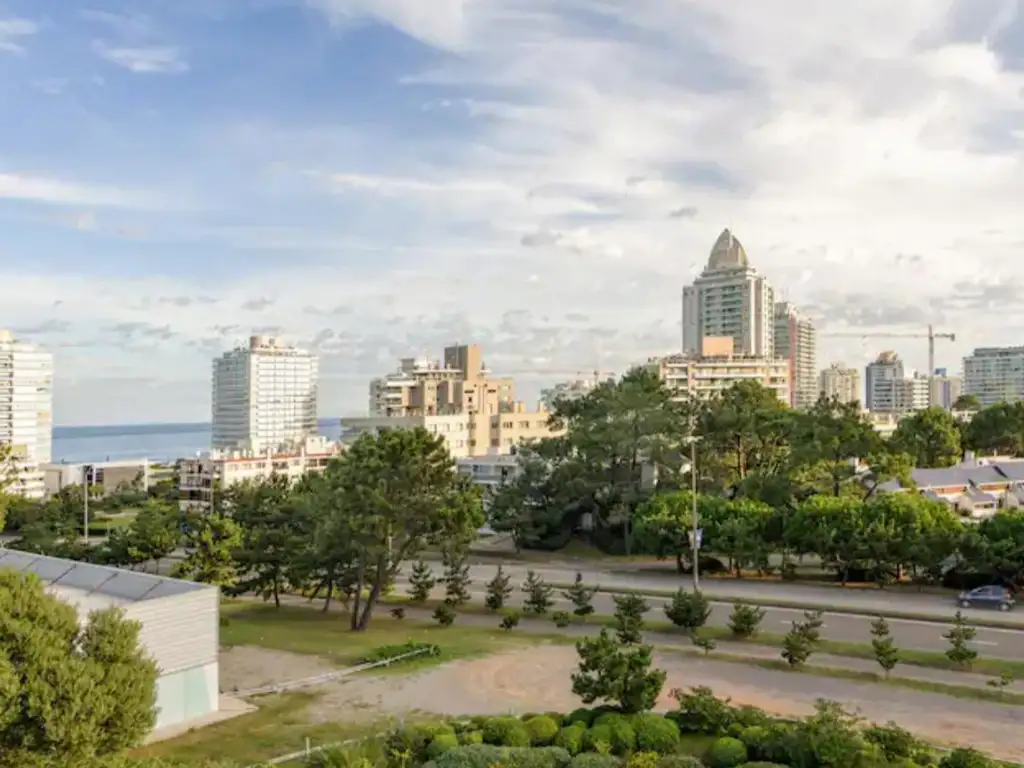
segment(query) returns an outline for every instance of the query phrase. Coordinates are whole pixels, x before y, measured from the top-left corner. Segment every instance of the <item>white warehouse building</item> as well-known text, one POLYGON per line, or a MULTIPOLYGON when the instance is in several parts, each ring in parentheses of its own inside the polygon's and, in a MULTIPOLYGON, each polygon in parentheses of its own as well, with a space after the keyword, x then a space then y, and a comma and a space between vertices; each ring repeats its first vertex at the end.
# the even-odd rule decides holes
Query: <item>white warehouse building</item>
POLYGON ((219 591, 217 587, 148 574, 0 548, 0 568, 35 574, 46 586, 49 592, 73 605, 83 621, 91 611, 115 606, 121 608, 127 618, 140 622, 140 643, 158 666, 156 732, 171 728, 178 729, 194 721, 209 719, 219 709, 219 591))

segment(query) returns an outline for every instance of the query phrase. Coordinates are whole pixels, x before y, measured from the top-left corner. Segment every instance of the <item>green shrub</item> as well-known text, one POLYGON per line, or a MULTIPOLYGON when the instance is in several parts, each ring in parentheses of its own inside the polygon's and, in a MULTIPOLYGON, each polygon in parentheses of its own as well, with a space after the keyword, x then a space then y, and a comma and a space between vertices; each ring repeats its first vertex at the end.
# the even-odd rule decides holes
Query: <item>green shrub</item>
POLYGON ((567 751, 558 747, 534 747, 536 748, 515 749, 507 750, 508 754, 504 764, 508 768, 568 768, 572 759, 567 751))
POLYGON ((764 710, 757 707, 745 705, 732 709, 732 715, 734 722, 738 723, 744 727, 759 726, 766 726, 773 722, 773 718, 767 714, 764 710))
POLYGON ((617 758, 609 755, 603 755, 592 753, 583 753, 573 758, 569 768, 619 768, 620 762, 617 758))
POLYGON ((625 768, 657 768, 660 756, 658 753, 651 751, 645 751, 641 750, 633 753, 628 757, 625 763, 625 768))
POLYGON ((680 737, 679 729, 676 723, 660 715, 654 714, 642 714, 633 718, 632 726, 636 736, 637 749, 666 754, 674 751, 678 745, 680 737))
POLYGON ((688 692, 681 692, 675 697, 679 705, 678 711, 670 714, 683 733, 697 733, 709 735, 721 735, 726 733, 735 720, 735 712, 730 706, 728 700, 722 700, 715 697, 711 689, 706 687, 694 687, 688 692))
POLYGON ((583 750, 584 736, 586 731, 586 727, 581 721, 562 728, 558 733, 553 742, 555 746, 561 747, 568 751, 570 755, 574 756, 578 754, 583 750))
POLYGON ((636 747, 636 734, 629 722, 624 719, 621 721, 613 721, 610 725, 612 739, 611 744, 613 753, 617 755, 625 755, 632 752, 636 747))
POLYGON ((757 749, 756 754, 752 755, 758 761, 776 763, 788 763, 790 759, 790 754, 794 733, 793 725, 783 722, 776 721, 762 727, 764 731, 763 739, 757 749))
POLYGON ((765 747, 768 743, 769 739, 769 733, 768 729, 762 726, 749 726, 742 729, 738 736, 739 740, 743 742, 747 749, 749 757, 755 761, 759 761, 765 759, 765 747))
POLYGON ((455 730, 449 723, 439 722, 430 722, 409 726, 396 730, 387 737, 386 748, 389 753, 409 753, 415 761, 421 761, 426 758, 428 745, 439 735, 455 735, 455 730))
POLYGON ((598 725, 596 724, 587 730, 584 734, 583 742, 584 750, 588 752, 600 752, 599 745, 603 744, 610 748, 612 747, 613 734, 611 726, 606 724, 598 725))
POLYGON ((518 716, 521 721, 525 722, 539 715, 539 713, 533 712, 529 712, 518 716))
POLYGON ((593 710, 588 708, 579 708, 566 715, 562 724, 566 726, 578 723, 583 724, 587 729, 592 725, 595 719, 595 714, 593 710))
POLYGON ((747 749, 743 742, 737 739, 726 736, 715 741, 706 754, 704 760, 709 768, 734 768, 747 762, 747 749))
POLYGON ((883 726, 876 725, 866 728, 862 733, 868 742, 878 746, 886 760, 892 762, 902 759, 911 759, 924 745, 913 734, 894 723, 889 722, 883 726))
POLYGON ((986 756, 986 755, 972 748, 958 748, 951 751, 942 758, 939 763, 940 768, 993 768, 997 763, 986 756))
POLYGON ((436 759, 436 768, 488 768, 504 762, 507 749, 501 747, 485 744, 462 746, 449 750, 436 759))
POLYGON ((484 743, 497 746, 516 747, 525 747, 530 745, 530 736, 524 725, 515 717, 494 717, 487 721, 482 730, 482 734, 484 743))
POLYGON ((593 726, 606 725, 610 725, 617 722, 628 722, 628 718, 620 712, 610 711, 604 711, 597 714, 593 722, 593 726))
POLYGON ((786 768, 785 764, 776 763, 759 761, 754 761, 743 764, 740 768, 786 768))
POLYGON ((429 758, 435 760, 449 750, 458 747, 459 743, 458 737, 453 733, 440 733, 431 741, 426 750, 426 753, 429 758))
POLYGON ((529 734, 532 746, 547 746, 551 744, 559 731, 559 727, 557 723, 546 715, 539 715, 531 718, 524 723, 524 725, 529 734))
POLYGON ((483 735, 481 730, 473 730, 471 731, 464 731, 460 736, 460 744, 464 745, 483 744, 483 735))
POLYGON ((668 755, 664 755, 659 759, 658 768, 704 768, 703 764, 696 756, 681 754, 672 754, 668 755))
POLYGON ((419 655, 410 657, 401 661, 410 661, 422 657, 437 656, 441 651, 436 644, 414 641, 404 643, 378 646, 362 657, 358 663, 373 663, 382 661, 415 652, 420 651, 419 655))

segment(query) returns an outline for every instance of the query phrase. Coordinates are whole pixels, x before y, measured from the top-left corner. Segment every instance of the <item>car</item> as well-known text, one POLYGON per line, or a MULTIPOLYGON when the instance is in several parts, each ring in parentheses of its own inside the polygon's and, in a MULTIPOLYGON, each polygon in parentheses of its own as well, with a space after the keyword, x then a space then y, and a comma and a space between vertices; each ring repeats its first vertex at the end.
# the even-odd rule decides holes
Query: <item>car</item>
POLYGON ((964 608, 979 607, 995 607, 1002 611, 1009 611, 1016 605, 1013 593, 1004 586, 996 585, 989 585, 961 592, 958 599, 960 606, 964 608))

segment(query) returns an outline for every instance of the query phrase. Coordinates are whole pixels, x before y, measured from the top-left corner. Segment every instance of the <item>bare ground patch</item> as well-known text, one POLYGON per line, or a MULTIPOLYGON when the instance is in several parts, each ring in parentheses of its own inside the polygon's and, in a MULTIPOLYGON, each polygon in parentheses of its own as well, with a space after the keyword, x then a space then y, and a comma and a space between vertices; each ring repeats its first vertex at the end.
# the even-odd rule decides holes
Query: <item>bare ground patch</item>
MULTIPOLYGON (((819 697, 837 701, 850 710, 876 722, 894 721, 933 742, 950 745, 969 744, 1006 760, 1024 761, 1024 708, 954 698, 878 685, 762 669, 740 664, 663 654, 657 657, 657 665, 669 674, 658 708, 669 709, 674 703, 668 696, 670 689, 704 685, 740 704, 754 705, 779 715, 798 716, 810 713, 819 697)), ((368 718, 386 714, 400 717, 419 712, 453 715, 557 710, 566 711, 581 705, 571 691, 570 675, 576 669, 576 656, 573 648, 552 646, 511 652, 485 658, 462 660, 404 677, 386 676, 362 676, 319 688, 323 695, 309 715, 319 722, 362 715, 368 718)))
POLYGON ((267 649, 253 646, 235 646, 221 651, 219 658, 221 689, 224 693, 249 689, 306 678, 337 671, 337 667, 315 656, 267 649))

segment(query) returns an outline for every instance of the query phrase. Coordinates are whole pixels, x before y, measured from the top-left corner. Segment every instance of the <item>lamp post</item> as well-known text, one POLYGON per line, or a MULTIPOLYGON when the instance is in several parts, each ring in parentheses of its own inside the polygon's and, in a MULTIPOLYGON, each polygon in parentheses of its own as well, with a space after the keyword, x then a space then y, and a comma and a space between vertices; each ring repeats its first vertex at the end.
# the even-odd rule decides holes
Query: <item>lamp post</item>
POLYGON ((702 530, 699 526, 699 517, 697 491, 697 459, 696 445, 699 440, 698 436, 689 438, 691 450, 691 465, 690 469, 691 479, 691 524, 690 539, 693 568, 693 587, 695 592, 699 591, 699 552, 701 544, 702 530))
POLYGON ((83 484, 83 536, 84 542, 88 547, 89 539, 89 497, 91 481, 91 477, 93 469, 92 465, 86 464, 82 466, 83 484))

